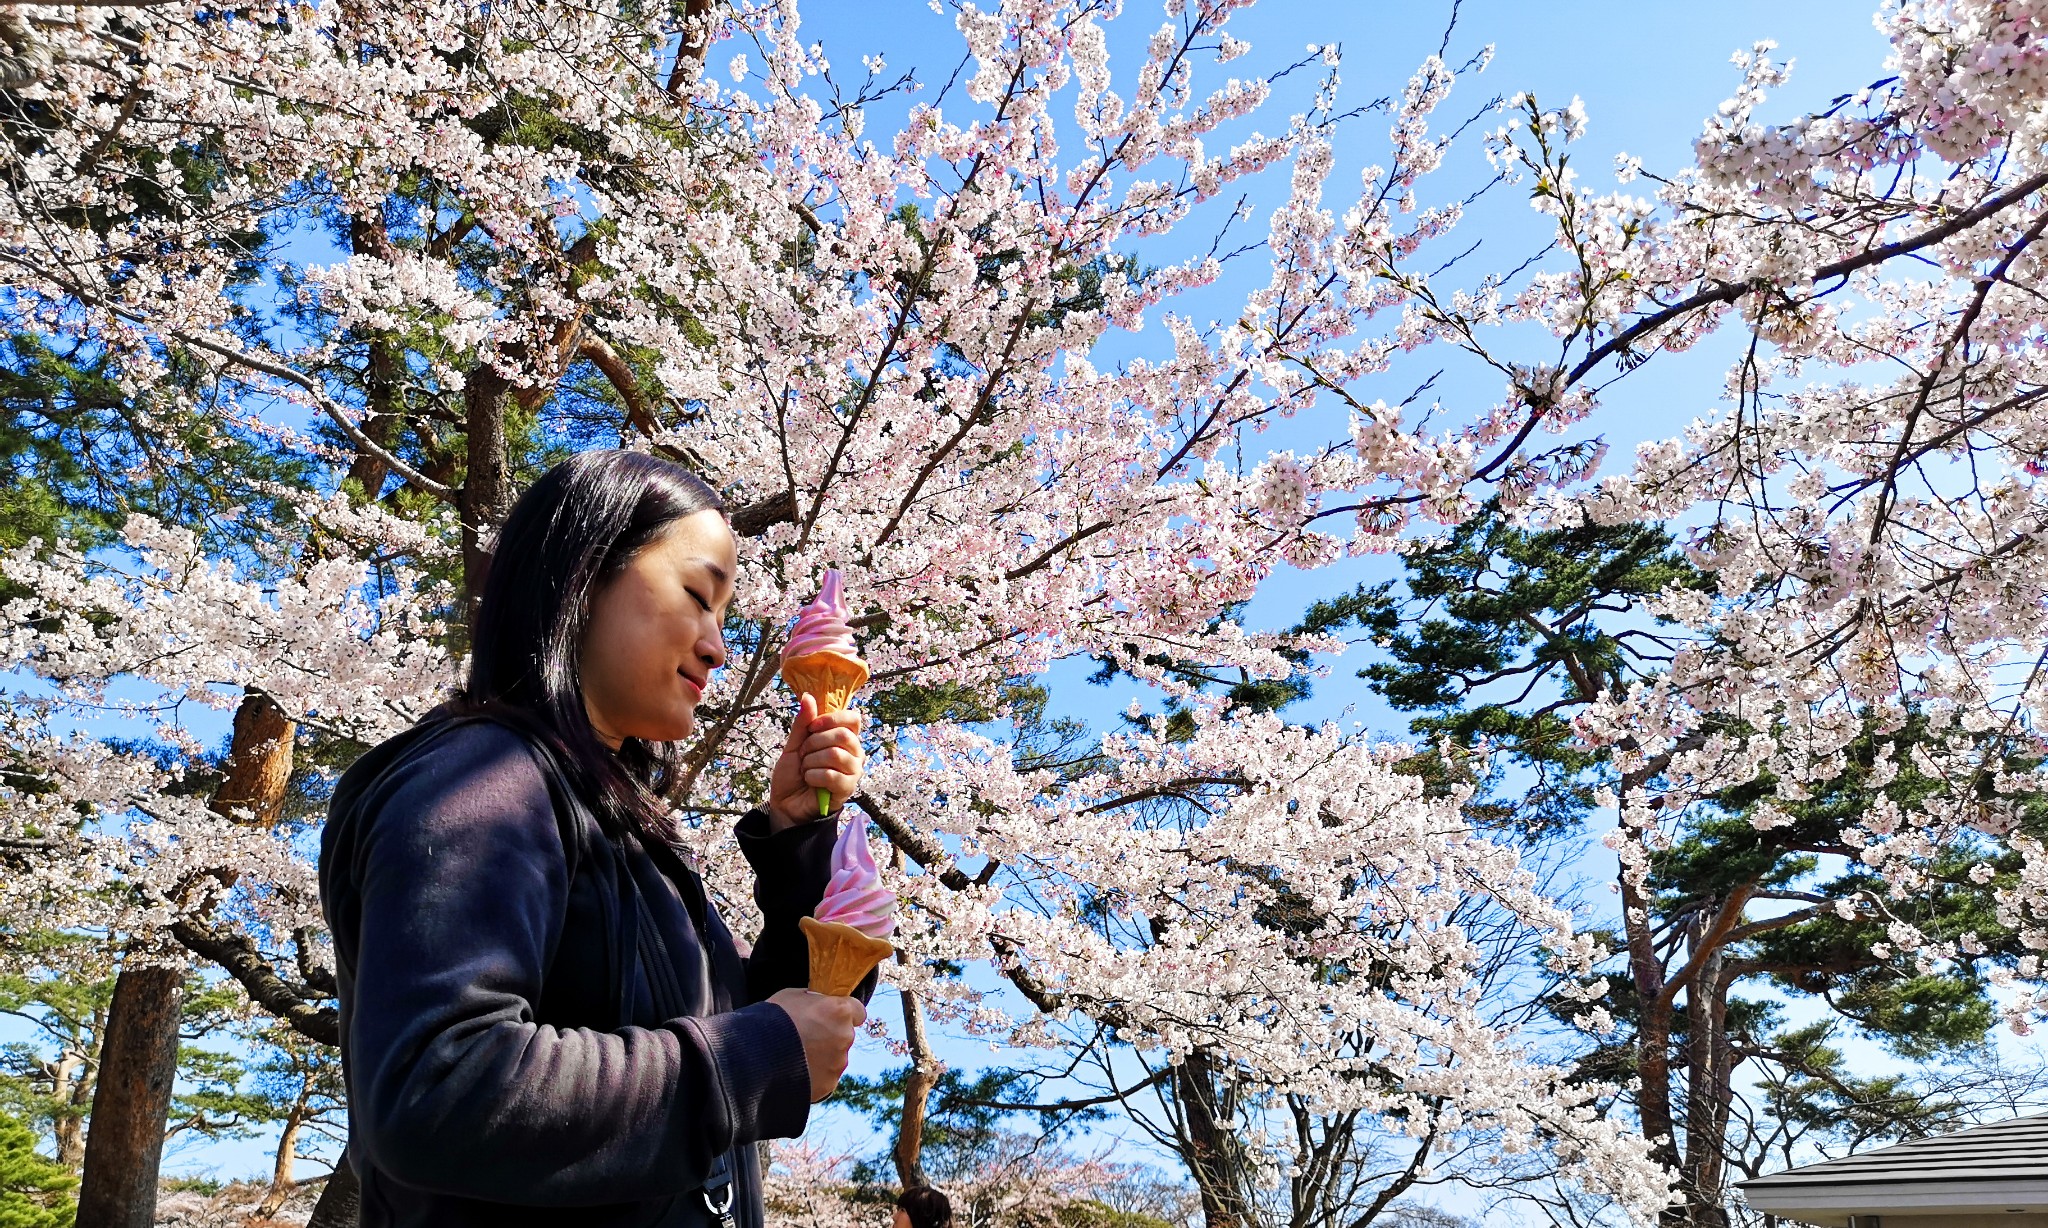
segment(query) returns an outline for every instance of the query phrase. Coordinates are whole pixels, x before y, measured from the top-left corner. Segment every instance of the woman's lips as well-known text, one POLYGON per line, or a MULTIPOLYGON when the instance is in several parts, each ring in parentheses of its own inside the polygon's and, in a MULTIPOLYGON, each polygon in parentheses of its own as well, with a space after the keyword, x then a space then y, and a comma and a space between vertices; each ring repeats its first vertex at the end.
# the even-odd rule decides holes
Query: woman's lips
POLYGON ((705 689, 704 683, 700 682, 689 674, 678 671, 679 675, 692 690, 696 699, 701 700, 705 689))

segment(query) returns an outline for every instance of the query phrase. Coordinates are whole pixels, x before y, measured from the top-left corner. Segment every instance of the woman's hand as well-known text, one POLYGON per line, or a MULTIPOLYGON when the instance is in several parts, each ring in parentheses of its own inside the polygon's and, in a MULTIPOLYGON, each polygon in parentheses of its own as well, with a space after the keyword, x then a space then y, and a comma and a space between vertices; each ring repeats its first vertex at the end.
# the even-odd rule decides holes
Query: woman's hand
POLYGON ((815 697, 805 694, 773 771, 767 808, 772 832, 820 818, 818 791, 829 793, 829 810, 836 811, 860 789, 865 757, 859 736, 863 721, 858 711, 848 710, 819 715, 815 697))
POLYGON ((864 1004, 851 997, 830 996, 792 987, 775 993, 767 1000, 782 1008, 796 1026, 802 1040, 811 1086, 811 1103, 818 1103, 830 1096, 846 1068, 856 1030, 866 1019, 864 1004))

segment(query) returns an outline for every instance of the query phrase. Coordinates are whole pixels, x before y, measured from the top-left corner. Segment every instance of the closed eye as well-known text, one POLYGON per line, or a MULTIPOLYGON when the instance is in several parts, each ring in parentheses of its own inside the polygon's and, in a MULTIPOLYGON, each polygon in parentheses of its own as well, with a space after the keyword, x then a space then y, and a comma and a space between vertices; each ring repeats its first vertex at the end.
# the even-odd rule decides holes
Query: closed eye
POLYGON ((694 589, 686 590, 689 594, 705 612, 711 612, 712 608, 710 604, 694 589))

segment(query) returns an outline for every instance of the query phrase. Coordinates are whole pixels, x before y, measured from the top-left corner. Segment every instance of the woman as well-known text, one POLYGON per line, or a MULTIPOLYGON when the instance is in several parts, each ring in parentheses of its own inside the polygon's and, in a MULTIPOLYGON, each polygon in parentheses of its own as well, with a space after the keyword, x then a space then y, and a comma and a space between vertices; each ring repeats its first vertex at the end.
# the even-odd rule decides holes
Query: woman
POLYGON ((856 713, 821 715, 806 697, 773 770, 769 799, 736 827, 766 924, 745 957, 669 840, 664 792, 679 779, 678 752, 711 675, 724 661, 722 626, 737 570, 736 544, 716 493, 685 469, 646 455, 599 451, 553 468, 518 501, 502 529, 474 625, 469 681, 461 697, 358 761, 337 784, 321 846, 320 891, 336 948, 353 1166, 361 1178, 363 1228, 762 1224, 757 1140, 801 1134, 810 1104, 831 1094, 864 1011, 861 1001, 807 993, 807 951, 797 923, 823 896, 837 822, 818 819, 820 788, 836 810, 856 790, 864 763, 856 713))

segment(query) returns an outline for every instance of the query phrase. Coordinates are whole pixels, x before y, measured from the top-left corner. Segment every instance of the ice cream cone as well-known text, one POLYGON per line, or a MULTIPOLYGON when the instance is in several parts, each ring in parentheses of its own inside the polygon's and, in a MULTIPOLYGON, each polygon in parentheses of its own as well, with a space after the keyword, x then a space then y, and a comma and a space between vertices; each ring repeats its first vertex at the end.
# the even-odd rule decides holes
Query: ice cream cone
POLYGON ((892 944, 884 940, 870 937, 852 926, 837 922, 821 922, 813 917, 802 917, 799 922, 809 945, 809 990, 831 996, 849 996, 873 968, 895 951, 892 944))
POLYGON ((781 672, 784 682, 799 694, 810 694, 815 698, 821 715, 845 709, 856 691, 866 682, 870 671, 862 661, 831 652, 817 652, 782 661, 781 672))
MULTIPOLYGON (((836 569, 827 569, 818 595, 801 609, 785 647, 781 671, 784 682, 800 695, 813 695, 819 715, 843 711, 870 674, 860 659, 849 622, 841 575, 836 569)), ((821 787, 817 791, 820 818, 830 814, 831 793, 821 787)))
MULTIPOLYGON (((816 699, 819 716, 847 708, 853 694, 865 683, 869 675, 868 667, 858 659, 827 651, 811 653, 782 661, 781 672, 784 682, 800 695, 809 693, 816 699)), ((830 795, 827 790, 818 789, 819 813, 821 817, 830 813, 830 795)))

